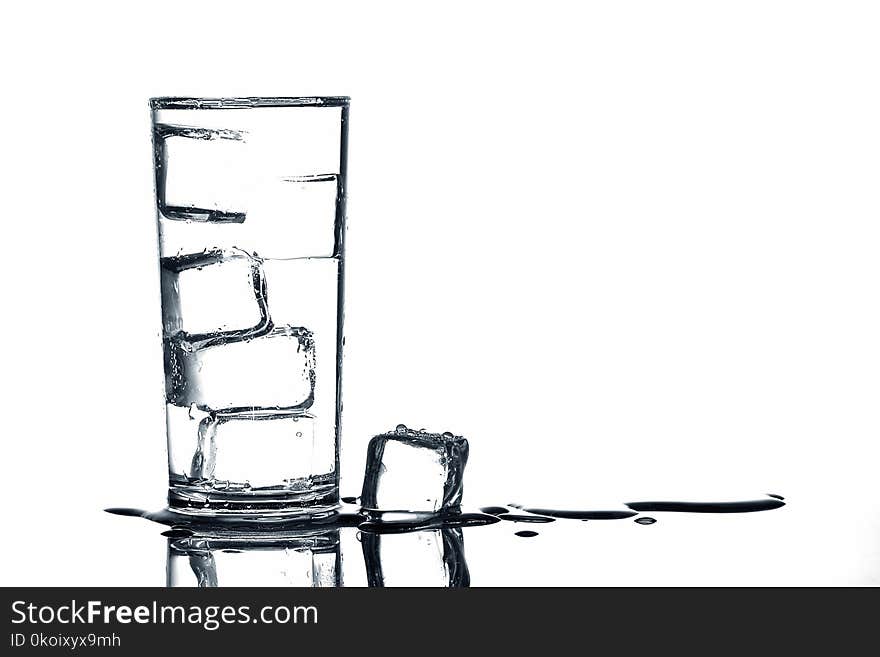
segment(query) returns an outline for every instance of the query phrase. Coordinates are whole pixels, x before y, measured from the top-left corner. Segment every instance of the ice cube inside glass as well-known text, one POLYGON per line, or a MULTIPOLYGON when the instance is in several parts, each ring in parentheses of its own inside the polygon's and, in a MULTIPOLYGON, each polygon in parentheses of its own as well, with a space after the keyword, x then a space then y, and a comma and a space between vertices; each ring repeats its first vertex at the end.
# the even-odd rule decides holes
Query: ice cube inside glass
POLYGON ((267 331, 269 327, 266 286, 261 262, 242 251, 212 249, 182 256, 166 257, 160 259, 163 317, 163 329, 166 335, 196 342, 200 339, 248 337, 267 331))

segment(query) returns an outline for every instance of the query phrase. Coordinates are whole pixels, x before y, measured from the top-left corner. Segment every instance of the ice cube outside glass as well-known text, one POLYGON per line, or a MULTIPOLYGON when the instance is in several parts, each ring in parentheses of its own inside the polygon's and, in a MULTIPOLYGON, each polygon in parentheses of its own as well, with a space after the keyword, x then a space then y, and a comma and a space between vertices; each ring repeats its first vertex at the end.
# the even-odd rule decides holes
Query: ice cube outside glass
POLYGON ((437 433, 415 430, 399 425, 394 431, 373 437, 369 443, 361 499, 362 510, 374 515, 391 512, 405 512, 431 514, 453 514, 459 512, 463 494, 463 477, 469 451, 467 439, 449 432, 437 433))
POLYGON ((349 99, 345 97, 267 97, 259 98, 152 98, 151 106, 161 294, 170 508, 186 513, 212 515, 325 515, 338 506, 347 136, 349 99))

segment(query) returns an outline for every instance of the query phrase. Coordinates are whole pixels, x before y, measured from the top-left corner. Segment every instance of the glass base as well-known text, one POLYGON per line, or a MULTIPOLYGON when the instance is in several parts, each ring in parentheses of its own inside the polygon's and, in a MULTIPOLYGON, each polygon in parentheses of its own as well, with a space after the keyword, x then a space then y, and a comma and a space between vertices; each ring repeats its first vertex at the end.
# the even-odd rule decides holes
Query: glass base
POLYGON ((226 491, 195 484, 182 484, 172 482, 169 487, 168 498, 169 508, 174 511, 193 515, 216 516, 286 516, 323 517, 331 514, 339 508, 338 486, 335 481, 325 483, 316 481, 306 490, 288 490, 284 489, 240 491, 226 491))

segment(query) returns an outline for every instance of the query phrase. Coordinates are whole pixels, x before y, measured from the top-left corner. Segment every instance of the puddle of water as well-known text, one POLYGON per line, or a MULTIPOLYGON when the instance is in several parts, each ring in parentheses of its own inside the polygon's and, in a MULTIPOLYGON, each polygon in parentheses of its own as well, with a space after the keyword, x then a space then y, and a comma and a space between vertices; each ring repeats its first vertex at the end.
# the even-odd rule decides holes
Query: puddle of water
POLYGON ((183 513, 165 508, 155 511, 126 507, 114 507, 105 509, 108 513, 124 516, 139 517, 170 527, 174 530, 187 530, 194 534, 246 535, 255 537, 282 534, 287 531, 295 532, 305 529, 331 529, 341 527, 356 526, 364 521, 364 517, 356 513, 338 513, 316 518, 297 516, 259 516, 255 517, 237 516, 205 516, 183 513))
POLYGON ((555 518, 544 516, 528 514, 507 514, 500 516, 500 520, 524 523, 546 523, 555 522, 555 518))
POLYGON ((460 513, 445 515, 435 515, 415 513, 388 513, 369 518, 359 513, 336 513, 325 517, 315 518, 289 517, 265 517, 255 518, 219 516, 198 516, 165 509, 153 512, 129 507, 112 507, 104 510, 112 514, 142 518, 171 527, 170 532, 175 532, 173 536, 212 535, 245 535, 257 537, 307 529, 336 529, 346 527, 357 527, 361 532, 376 533, 401 533, 429 529, 483 526, 499 522, 499 517, 481 513, 460 513))
POLYGON ((417 530, 450 528, 483 526, 499 522, 499 517, 481 513, 466 513, 442 515, 411 514, 386 514, 379 518, 367 520, 356 526, 363 532, 383 534, 410 532, 417 530))
POLYGON ((481 507, 480 511, 487 514, 499 516, 498 515, 508 514, 510 512, 507 508, 500 506, 487 506, 485 507, 481 507))
POLYGON ((623 519, 635 516, 637 513, 633 511, 603 510, 563 510, 540 508, 525 508, 524 510, 533 514, 555 518, 582 520, 608 520, 623 519))
POLYGON ((643 512, 674 512, 697 513, 746 513, 773 510, 785 506, 785 502, 778 498, 756 500, 728 502, 692 502, 656 501, 627 503, 626 506, 634 511, 643 512))
MULTIPOLYGON (((767 498, 747 501, 717 502, 644 501, 627 503, 628 510, 583 510, 530 507, 514 504, 507 505, 523 513, 511 513, 508 508, 500 506, 481 506, 481 513, 456 513, 436 515, 421 513, 387 512, 370 513, 336 512, 319 517, 297 516, 203 516, 164 509, 153 511, 127 507, 117 507, 105 509, 110 514, 139 517, 171 527, 162 534, 172 538, 181 538, 196 535, 242 535, 260 537, 307 529, 336 529, 344 527, 357 527, 359 531, 372 534, 391 534, 426 530, 485 526, 502 521, 525 523, 548 523, 560 519, 584 521, 593 520, 614 520, 631 518, 642 512, 714 513, 746 513, 774 510, 786 505, 781 495, 768 494, 767 498)), ((656 522, 653 517, 636 518, 635 523, 646 525, 656 522)), ((353 503, 358 498, 343 498, 348 503, 353 503)))

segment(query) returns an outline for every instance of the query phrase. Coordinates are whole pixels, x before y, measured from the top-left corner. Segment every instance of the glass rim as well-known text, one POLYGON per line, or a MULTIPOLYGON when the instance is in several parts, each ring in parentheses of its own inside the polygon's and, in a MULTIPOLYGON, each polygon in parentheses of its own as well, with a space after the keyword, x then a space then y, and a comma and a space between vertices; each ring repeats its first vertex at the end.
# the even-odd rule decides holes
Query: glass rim
POLYGON ((152 110, 180 109, 244 109, 266 107, 348 107, 350 102, 350 96, 308 96, 298 97, 269 96, 261 97, 153 97, 148 100, 152 110))

